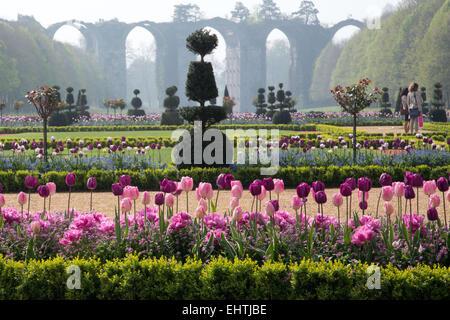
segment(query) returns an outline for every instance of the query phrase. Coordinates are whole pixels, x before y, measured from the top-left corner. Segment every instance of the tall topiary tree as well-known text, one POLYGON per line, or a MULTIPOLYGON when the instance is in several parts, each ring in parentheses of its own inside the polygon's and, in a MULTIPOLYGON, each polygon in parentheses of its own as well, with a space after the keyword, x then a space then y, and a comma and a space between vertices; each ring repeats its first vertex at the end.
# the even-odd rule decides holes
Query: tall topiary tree
POLYGON ((140 109, 142 106, 142 100, 137 96, 140 94, 140 90, 139 89, 135 89, 133 92, 135 96, 131 101, 131 106, 132 104, 133 109, 128 110, 128 115, 133 116, 145 116, 145 111, 140 109))
POLYGON ((67 87, 69 88, 66 88, 67 93, 66 96, 66 101, 69 113, 73 112, 72 111, 72 107, 74 103, 74 97, 72 92, 75 90, 71 87, 67 87))
POLYGON ((381 98, 381 109, 380 113, 384 115, 388 115, 393 113, 392 112, 390 109, 391 105, 389 97, 389 90, 387 87, 383 87, 382 90, 383 92, 381 98))
POLYGON ((90 113, 88 111, 89 108, 87 99, 86 90, 87 89, 80 89, 78 94, 77 105, 77 112, 76 116, 79 117, 79 116, 90 117, 90 113))
POLYGON ((443 97, 442 86, 439 82, 434 85, 433 95, 433 99, 431 103, 433 107, 431 111, 430 112, 430 117, 433 122, 447 122, 446 110, 442 107, 446 105, 443 101, 443 97))
POLYGON ((278 90, 276 95, 276 99, 279 103, 275 106, 279 110, 275 111, 272 117, 272 122, 275 124, 286 124, 291 122, 291 117, 289 111, 283 109, 288 106, 285 105, 285 101, 286 97, 285 92, 283 89, 283 83, 279 83, 279 90, 278 90))
POLYGON ((215 106, 205 107, 205 102, 209 100, 217 98, 218 92, 213 71, 212 63, 204 61, 204 57, 212 52, 218 46, 218 39, 216 35, 210 33, 208 30, 200 29, 191 34, 186 40, 187 42, 186 46, 188 50, 200 56, 201 60, 191 62, 188 71, 186 85, 186 95, 189 100, 200 102, 200 107, 186 107, 181 109, 180 113, 183 118, 190 123, 197 121, 202 121, 202 128, 204 129, 215 123, 219 122, 226 118, 226 113, 223 107, 215 106))
MULTIPOLYGON (((218 44, 218 40, 217 36, 204 29, 199 29, 187 37, 186 42, 187 49, 193 53, 200 56, 200 61, 191 61, 187 75, 186 86, 186 95, 189 100, 198 102, 201 106, 193 107, 185 107, 180 110, 180 116, 193 125, 195 121, 201 121, 202 135, 208 127, 227 118, 226 109, 221 106, 205 106, 205 102, 217 98, 218 92, 213 71, 212 63, 204 61, 204 57, 208 54, 212 53, 218 44)), ((224 141, 222 153, 222 159, 226 156, 229 146, 229 142, 223 133, 222 137, 224 141)), ((191 159, 194 159, 195 151, 195 143, 191 143, 191 159)), ((194 165, 202 167, 211 165, 203 162, 194 165)), ((202 143, 202 151, 210 144, 204 141, 202 143)), ((194 133, 192 130, 191 135, 191 141, 194 141, 194 133)), ((183 164, 178 167, 183 167, 187 164, 183 164)), ((215 165, 223 166, 224 163, 215 165)))
POLYGON ((183 124, 183 119, 180 117, 177 109, 179 105, 180 101, 179 97, 175 95, 177 91, 177 86, 171 86, 166 89, 166 94, 169 96, 164 99, 164 107, 166 110, 162 115, 161 121, 161 125, 179 125, 183 124))
POLYGON ((258 93, 256 105, 257 109, 256 114, 259 115, 264 114, 266 113, 266 109, 265 109, 267 105, 265 102, 265 89, 263 88, 259 88, 258 91, 258 93))

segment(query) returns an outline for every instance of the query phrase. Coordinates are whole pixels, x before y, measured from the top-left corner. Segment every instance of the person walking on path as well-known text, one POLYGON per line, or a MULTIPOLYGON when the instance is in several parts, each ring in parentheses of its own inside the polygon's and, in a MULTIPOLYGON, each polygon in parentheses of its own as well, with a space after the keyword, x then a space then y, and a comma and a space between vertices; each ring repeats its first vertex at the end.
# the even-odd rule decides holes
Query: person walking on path
POLYGON ((405 133, 408 133, 409 131, 410 123, 409 114, 409 110, 407 102, 408 88, 402 88, 400 92, 401 102, 401 114, 404 115, 405 119, 404 127, 405 133))
POLYGON ((410 129, 410 133, 418 132, 419 128, 419 116, 422 116, 422 99, 419 93, 418 94, 418 89, 419 85, 413 81, 408 88, 407 103, 409 109, 410 129))

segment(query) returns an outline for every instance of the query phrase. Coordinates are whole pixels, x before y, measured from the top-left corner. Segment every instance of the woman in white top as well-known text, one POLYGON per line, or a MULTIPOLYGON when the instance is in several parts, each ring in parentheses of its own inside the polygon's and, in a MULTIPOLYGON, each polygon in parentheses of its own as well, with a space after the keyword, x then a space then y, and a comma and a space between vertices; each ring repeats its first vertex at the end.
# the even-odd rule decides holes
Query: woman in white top
POLYGON ((420 95, 418 92, 418 87, 419 87, 417 83, 413 82, 414 83, 411 83, 408 89, 409 92, 407 96, 407 104, 409 109, 410 127, 411 133, 416 132, 418 132, 419 127, 418 124, 418 119, 422 114, 422 100, 420 95))
POLYGON ((401 102, 402 113, 405 117, 405 121, 404 126, 405 133, 408 133, 409 131, 410 120, 409 117, 409 110, 407 102, 408 88, 402 88, 400 92, 401 102))

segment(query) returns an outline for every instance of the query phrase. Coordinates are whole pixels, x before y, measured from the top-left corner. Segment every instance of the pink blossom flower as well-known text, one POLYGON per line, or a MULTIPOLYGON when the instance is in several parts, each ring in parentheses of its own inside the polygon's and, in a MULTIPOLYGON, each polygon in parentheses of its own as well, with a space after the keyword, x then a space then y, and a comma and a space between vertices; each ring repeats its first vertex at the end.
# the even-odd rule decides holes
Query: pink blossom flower
POLYGON ((241 220, 243 215, 243 211, 241 207, 239 205, 234 209, 233 214, 233 218, 237 221, 241 220))
POLYGON ((361 246, 369 242, 374 238, 375 234, 375 232, 367 225, 364 225, 357 227, 354 233, 351 237, 351 242, 358 246, 361 246))
POLYGON ((206 199, 212 199, 213 195, 213 191, 212 186, 210 183, 199 182, 198 192, 201 198, 206 199))
POLYGON ((439 207, 440 203, 440 199, 439 195, 435 194, 432 194, 430 197, 429 205, 432 207, 436 208, 439 207))
POLYGON ((423 185, 423 190, 425 194, 429 196, 435 193, 437 187, 436 182, 435 180, 431 180, 429 181, 425 181, 423 185))
POLYGON ((193 190, 193 179, 190 177, 182 177, 180 182, 180 186, 183 191, 188 192, 192 190, 193 190))
POLYGON ((195 217, 199 219, 201 219, 205 216, 206 210, 203 206, 198 206, 195 211, 194 214, 195 217))
POLYGON ((232 197, 230 201, 230 210, 233 211, 238 205, 239 207, 239 198, 235 197, 232 197))
POLYGON ((221 215, 217 213, 211 213, 204 217, 203 222, 204 220, 205 225, 210 229, 226 229, 226 223, 225 218, 221 215))
POLYGON ((302 200, 301 199, 301 198, 296 195, 294 195, 291 200, 291 208, 297 211, 303 204, 302 200))
POLYGON ((333 195, 332 200, 332 204, 337 207, 339 207, 343 205, 343 198, 341 194, 339 193, 337 193, 333 195))
POLYGON ((384 206, 385 214, 389 216, 393 214, 394 212, 394 208, 391 202, 386 201, 384 204, 384 206))
POLYGON ((191 217, 188 213, 184 212, 179 212, 181 213, 176 214, 171 218, 168 230, 172 232, 174 231, 178 231, 189 225, 192 221, 191 217))
POLYGON ((49 182, 46 184, 49 189, 49 193, 50 191, 49 195, 52 196, 56 193, 56 184, 52 182, 49 182))
POLYGON ((142 204, 147 205, 149 205, 151 202, 151 197, 150 192, 144 191, 146 192, 143 192, 142 200, 142 204))
POLYGON ((384 200, 388 202, 391 201, 394 195, 394 191, 392 187, 390 186, 385 186, 383 187, 382 188, 381 195, 383 199, 384 200))
POLYGON ((266 190, 264 187, 264 186, 261 185, 261 193, 257 196, 258 200, 262 200, 261 201, 265 199, 267 191, 266 190))
POLYGON ((165 197, 165 205, 168 207, 173 207, 174 203, 174 197, 171 193, 167 193, 165 197))
POLYGON ((399 197, 403 197, 404 196, 404 192, 405 184, 402 182, 394 182, 393 185, 394 192, 395 196, 399 197))
POLYGON ((27 194, 24 192, 20 192, 18 195, 17 199, 18 203, 22 206, 26 204, 27 202, 27 194))
POLYGON ((5 204, 5 199, 3 194, 0 194, 0 208, 4 206, 5 204))
POLYGON ((224 230, 220 229, 214 229, 216 230, 211 230, 206 234, 205 238, 205 242, 209 242, 211 238, 212 237, 213 237, 215 246, 218 245, 220 239, 223 233, 224 238, 225 236, 226 238, 226 233, 224 230))
POLYGON ((363 192, 360 190, 358 190, 358 198, 361 202, 363 200, 362 198, 364 193, 364 201, 367 201, 369 197, 369 192, 363 192))
POLYGON ((274 192, 277 194, 279 194, 283 192, 284 190, 284 181, 280 179, 275 179, 273 180, 274 184, 274 192))
POLYGON ((231 189, 231 197, 238 198, 239 200, 242 196, 243 190, 239 185, 234 185, 231 189))
POLYGON ((127 185, 129 186, 125 186, 123 190, 122 199, 126 198, 130 198, 130 200, 137 200, 139 197, 139 191, 138 187, 127 185))
POLYGON ((121 211, 124 212, 130 212, 132 207, 132 203, 130 198, 123 198, 121 202, 121 211))

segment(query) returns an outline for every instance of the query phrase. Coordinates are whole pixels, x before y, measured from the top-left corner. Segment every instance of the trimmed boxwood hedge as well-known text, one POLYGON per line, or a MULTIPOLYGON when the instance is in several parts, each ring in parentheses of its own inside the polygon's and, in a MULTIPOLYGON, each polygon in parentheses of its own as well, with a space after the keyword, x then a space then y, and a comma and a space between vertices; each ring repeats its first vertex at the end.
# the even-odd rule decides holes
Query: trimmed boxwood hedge
MULTIPOLYGON (((97 191, 110 191, 112 183, 117 182, 121 174, 125 174, 131 177, 133 185, 137 186, 142 190, 159 190, 159 182, 166 178, 171 180, 178 181, 184 176, 193 177, 195 185, 201 182, 210 182, 214 187, 218 174, 223 173, 231 173, 237 179, 242 181, 243 185, 247 186, 256 179, 261 179, 260 167, 241 167, 236 169, 222 168, 215 168, 167 169, 148 169, 141 171, 118 170, 111 172, 99 170, 79 171, 74 171, 77 177, 77 182, 72 191, 86 191, 86 182, 89 177, 95 177, 97 181, 97 191)), ((407 171, 421 174, 424 180, 438 179, 440 177, 447 177, 450 170, 450 165, 432 168, 425 165, 414 167, 387 167, 372 165, 374 166, 355 167, 345 166, 340 168, 336 166, 322 167, 295 167, 280 168, 274 178, 284 179, 285 188, 296 188, 300 182, 311 183, 318 180, 324 182, 327 187, 338 187, 347 177, 369 177, 373 182, 374 187, 379 187, 379 178, 382 173, 389 173, 394 181, 403 181, 403 175, 407 171)), ((24 181, 25 177, 31 174, 38 178, 39 184, 47 183, 51 181, 55 183, 58 191, 69 190, 64 181, 68 172, 50 172, 40 174, 36 171, 27 171, 23 170, 15 171, 8 171, 0 171, 0 182, 6 192, 16 192, 25 190, 24 181)))
POLYGON ((216 258, 205 264, 198 260, 190 259, 183 263, 167 258, 139 260, 137 256, 129 255, 125 259, 110 261, 76 259, 71 261, 66 261, 60 257, 42 261, 17 262, 8 260, 0 255, 0 300, 43 299, 55 300, 62 299, 76 300, 97 299, 164 299, 187 300, 206 299, 223 300, 280 300, 294 299, 345 300, 355 299, 362 300, 414 300, 418 299, 435 300, 448 300, 450 296, 450 270, 446 267, 420 265, 410 269, 400 270, 392 266, 380 267, 380 289, 367 289, 367 280, 371 274, 368 270, 369 265, 358 263, 346 265, 338 261, 318 261, 304 260, 299 263, 284 264, 270 261, 260 265, 249 259, 231 261, 222 257, 216 258), (80 268, 80 289, 67 289, 67 281, 70 274, 66 273, 67 268, 73 264, 80 268))

